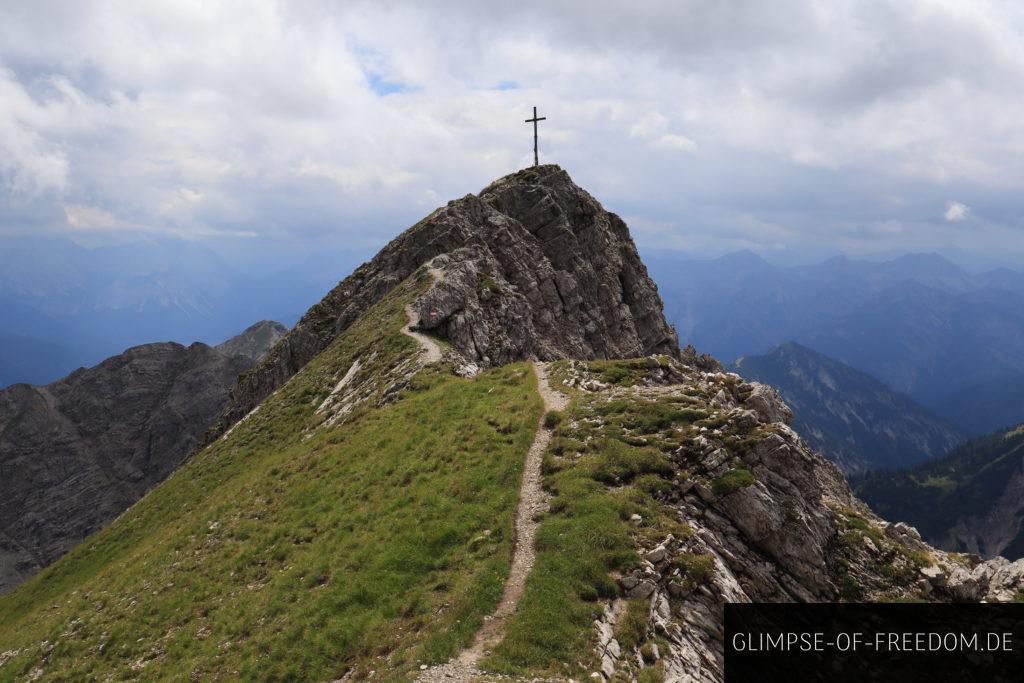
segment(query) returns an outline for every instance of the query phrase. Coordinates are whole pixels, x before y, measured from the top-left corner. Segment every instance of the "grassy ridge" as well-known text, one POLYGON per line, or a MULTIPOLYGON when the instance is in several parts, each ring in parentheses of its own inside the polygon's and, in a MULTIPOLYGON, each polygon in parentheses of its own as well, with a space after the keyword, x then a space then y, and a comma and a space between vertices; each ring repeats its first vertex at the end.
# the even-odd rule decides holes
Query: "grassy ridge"
MULTIPOLYGON (((594 653, 596 634, 592 623, 608 600, 621 594, 613 573, 631 570, 639 561, 636 549, 640 537, 658 541, 671 532, 681 539, 691 533, 669 506, 659 503, 651 494, 665 486, 675 475, 675 469, 665 455, 656 448, 638 444, 622 430, 625 423, 635 433, 656 434, 702 416, 671 404, 659 404, 632 397, 608 401, 602 396, 577 393, 566 411, 549 421, 557 427, 544 463, 544 485, 552 494, 550 512, 538 527, 536 560, 517 612, 509 623, 505 639, 483 663, 485 669, 524 675, 548 674, 584 679, 599 666, 594 653), (632 514, 642 516, 639 526, 631 520, 632 514)), ((628 386, 636 361, 588 362, 588 368, 622 379, 628 386)), ((565 367, 555 363, 552 376, 561 377, 565 367)), ((640 601, 639 607, 646 611, 647 601, 640 601)))
POLYGON ((123 515, 45 571, 0 600, 0 652, 17 651, 0 669, 0 680, 14 680, 38 670, 49 680, 219 679, 322 680, 338 677, 351 667, 389 680, 415 669, 418 663, 444 660, 467 643, 499 598, 511 555, 511 532, 523 461, 542 409, 532 372, 522 363, 489 371, 472 380, 460 379, 441 367, 422 370, 393 403, 376 409, 377 394, 336 426, 311 430, 324 419, 314 411, 357 357, 362 365, 353 382, 374 381, 418 351, 414 343, 398 331, 404 322, 403 305, 424 282, 419 280, 399 288, 364 316, 224 440, 212 445, 123 515))

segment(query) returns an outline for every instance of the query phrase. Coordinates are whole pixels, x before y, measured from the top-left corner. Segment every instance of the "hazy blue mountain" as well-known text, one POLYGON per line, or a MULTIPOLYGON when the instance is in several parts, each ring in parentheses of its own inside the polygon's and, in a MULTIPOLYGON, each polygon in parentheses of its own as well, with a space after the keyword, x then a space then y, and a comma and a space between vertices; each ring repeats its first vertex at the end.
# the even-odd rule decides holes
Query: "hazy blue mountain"
POLYGON ((1024 274, 1004 268, 973 275, 937 254, 911 254, 880 263, 836 257, 815 265, 778 267, 747 251, 712 260, 683 261, 660 254, 649 259, 651 273, 659 285, 670 320, 677 325, 681 340, 723 359, 760 354, 791 339, 875 377, 891 388, 904 393, 961 428, 977 435, 1024 420, 1024 386, 1016 381, 1024 374, 1024 274))
POLYGON ((1024 507, 1019 494, 1024 487, 1024 424, 967 442, 936 461, 928 462, 911 469, 894 472, 870 472, 850 480, 855 493, 877 513, 893 521, 900 520, 912 524, 932 543, 949 550, 974 552, 987 556, 999 554, 1011 559, 1024 556, 1024 507))
POLYGON ((83 247, 64 237, 0 237, 0 387, 19 382, 42 384, 56 380, 79 366, 89 366, 134 345, 163 341, 218 344, 256 319, 279 319, 289 325, 338 281, 338 273, 350 272, 359 262, 353 254, 318 253, 301 262, 270 272, 241 272, 228 266, 216 252, 196 242, 170 239, 90 248, 83 247))
POLYGON ((1016 423, 1024 417, 1024 386, 1018 385, 1016 393, 1006 396, 996 405, 988 398, 996 388, 1005 386, 1006 380, 1024 374, 1024 299, 1010 292, 984 289, 954 295, 910 281, 889 289, 870 299, 831 325, 807 334, 803 337, 809 345, 850 365, 869 372, 897 390, 906 392, 975 433, 1016 423), (980 401, 991 406, 985 415, 968 420, 980 401))
POLYGON ((76 352, 57 343, 24 335, 0 332, 0 388, 19 382, 39 384, 48 382, 53 375, 67 374, 81 365, 76 352))
POLYGON ((65 344, 72 337, 69 328, 51 317, 24 304, 0 298, 0 388, 16 382, 43 383, 67 374, 81 365, 82 356, 79 351, 65 344))
POLYGON ((810 445, 850 473, 870 469, 904 467, 943 455, 964 439, 964 435, 951 425, 922 407, 908 396, 893 391, 874 378, 804 346, 789 341, 764 355, 743 357, 734 362, 735 369, 745 377, 773 385, 779 390, 796 415, 793 426, 810 445))

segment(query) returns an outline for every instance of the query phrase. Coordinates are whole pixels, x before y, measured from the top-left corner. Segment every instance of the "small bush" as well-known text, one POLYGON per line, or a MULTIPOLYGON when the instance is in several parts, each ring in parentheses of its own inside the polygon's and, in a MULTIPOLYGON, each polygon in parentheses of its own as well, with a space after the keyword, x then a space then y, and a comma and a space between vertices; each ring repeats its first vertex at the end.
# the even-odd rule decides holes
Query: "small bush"
POLYGON ((841 547, 851 549, 855 548, 860 544, 862 536, 861 534, 855 531, 848 531, 838 535, 838 543, 841 547))
POLYGON ((487 295, 500 294, 501 292, 501 288, 495 280, 488 275, 485 274, 480 276, 479 283, 478 292, 482 297, 486 297, 487 295))
POLYGON ((628 483, 641 474, 650 473, 669 476, 673 473, 672 465, 664 455, 656 449, 631 447, 619 441, 609 440, 603 444, 594 464, 591 476, 598 481, 608 484, 628 483))
POLYGON ((863 596, 863 590, 860 584, 853 577, 848 574, 843 574, 839 583, 839 596, 843 601, 850 602, 856 602, 861 600, 863 596))
POLYGON ((880 531, 873 526, 865 519, 858 515, 852 514, 847 516, 847 522, 852 528, 860 531, 877 541, 881 541, 883 537, 880 531))
POLYGON ((650 667, 646 667, 640 670, 637 676, 638 683, 663 683, 664 677, 663 664, 659 662, 654 666, 650 667))
POLYGON ((629 386, 639 383, 645 375, 645 369, 640 361, 594 361, 590 363, 590 370, 597 373, 601 382, 622 386, 629 386))
POLYGON ((550 448, 552 453, 556 455, 562 455, 571 454, 584 451, 587 445, 578 440, 559 436, 553 439, 550 448))
POLYGON ((547 412, 544 417, 543 425, 547 430, 552 430, 564 421, 564 412, 553 410, 547 412))
POLYGON ((714 560, 710 554, 700 554, 684 552, 672 559, 672 564, 679 569, 682 576, 694 585, 700 585, 706 583, 714 577, 714 560))
POLYGON ((717 495, 726 495, 740 489, 754 484, 757 481, 752 472, 743 468, 736 468, 715 479, 712 483, 712 490, 717 495))

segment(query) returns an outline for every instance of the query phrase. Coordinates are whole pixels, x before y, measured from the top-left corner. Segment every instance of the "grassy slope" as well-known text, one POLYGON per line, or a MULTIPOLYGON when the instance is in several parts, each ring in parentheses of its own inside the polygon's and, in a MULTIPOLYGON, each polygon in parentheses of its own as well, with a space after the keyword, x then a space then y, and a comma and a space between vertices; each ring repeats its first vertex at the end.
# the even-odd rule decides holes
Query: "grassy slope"
MULTIPOLYGON (((592 623, 607 601, 620 593, 612 575, 633 568, 639 560, 635 549, 640 536, 659 541, 670 532, 680 539, 691 533, 670 508, 657 502, 650 493, 667 485, 676 472, 660 448, 669 449, 674 445, 658 441, 663 437, 679 438, 673 427, 683 427, 706 416, 681 405, 625 399, 610 401, 599 395, 577 394, 573 399, 545 457, 545 485, 553 494, 550 513, 539 526, 537 537, 537 557, 516 615, 511 620, 506 637, 483 666, 488 669, 521 674, 553 674, 580 678, 597 669, 594 653, 596 634, 592 623), (656 447, 634 441, 622 428, 648 435, 656 447), (643 523, 637 527, 629 521, 632 514, 642 515, 643 523)), ((627 386, 641 376, 630 361, 601 361, 588 364, 607 381, 627 386)), ((646 617, 647 601, 636 601, 646 617)), ((557 363, 553 375, 557 378, 561 371, 557 363)), ((627 643, 628 634, 619 634, 620 639, 627 643)))
POLYGON ((212 445, 115 521, 37 577, 0 599, 0 652, 20 651, 0 667, 0 680, 10 680, 41 668, 48 680, 113 679, 215 679, 324 680, 341 676, 350 666, 388 678, 415 669, 419 661, 442 661, 466 644, 499 597, 511 554, 511 531, 522 465, 541 409, 533 374, 522 364, 492 370, 468 381, 437 367, 420 372, 396 402, 376 410, 369 401, 342 424, 306 435, 305 428, 320 421, 314 410, 357 357, 364 361, 356 381, 378 374, 416 352, 414 342, 397 332, 404 322, 403 305, 423 279, 400 287, 347 331, 224 440, 212 445))

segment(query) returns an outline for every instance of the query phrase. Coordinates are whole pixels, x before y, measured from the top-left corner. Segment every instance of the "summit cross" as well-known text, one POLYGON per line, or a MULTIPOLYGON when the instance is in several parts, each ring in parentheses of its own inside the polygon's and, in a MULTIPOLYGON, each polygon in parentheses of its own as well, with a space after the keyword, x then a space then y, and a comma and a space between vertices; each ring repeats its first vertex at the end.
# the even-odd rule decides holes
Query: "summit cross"
POLYGON ((533 123, 534 135, 534 158, 535 160, 534 165, 535 167, 539 165, 538 149, 538 129, 537 125, 539 121, 546 120, 546 117, 539 117, 538 119, 536 105, 533 108, 533 118, 525 120, 526 123, 533 123))

